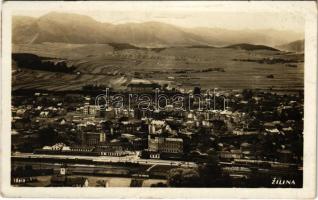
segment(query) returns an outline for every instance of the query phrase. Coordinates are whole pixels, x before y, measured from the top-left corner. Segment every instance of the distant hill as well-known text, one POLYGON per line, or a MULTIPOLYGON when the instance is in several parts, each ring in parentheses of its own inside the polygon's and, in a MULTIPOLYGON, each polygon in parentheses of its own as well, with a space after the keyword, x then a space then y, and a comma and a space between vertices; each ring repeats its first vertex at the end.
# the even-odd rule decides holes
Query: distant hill
POLYGON ((296 41, 282 45, 277 47, 278 49, 286 51, 295 52, 304 52, 304 40, 298 40, 296 41))
POLYGON ((13 17, 13 24, 12 29, 13 37, 12 41, 17 44, 34 43, 50 42, 73 43, 77 44, 82 43, 104 43, 109 41, 108 36, 104 31, 104 30, 107 25, 104 25, 87 16, 80 15, 76 14, 69 14, 53 12, 36 19, 30 19, 28 23, 26 22, 27 20, 22 21, 21 18, 23 17, 13 17))
POLYGON ((303 37, 302 33, 298 33, 291 31, 285 31, 272 29, 252 30, 248 29, 242 30, 231 30, 218 28, 197 27, 199 28, 190 28, 186 30, 190 32, 205 38, 209 41, 214 41, 209 45, 216 46, 224 46, 234 44, 244 43, 255 44, 261 44, 269 46, 275 46, 293 41, 303 37))
POLYGON ((216 47, 205 45, 191 45, 193 46, 188 46, 188 48, 214 48, 216 47))
POLYGON ((225 48, 239 49, 248 50, 264 50, 279 51, 279 50, 268 46, 262 45, 256 45, 244 43, 240 43, 242 44, 237 44, 226 46, 225 48))
POLYGON ((102 23, 88 16, 77 14, 52 12, 37 18, 21 16, 14 16, 12 20, 12 30, 13 36, 12 41, 16 44, 39 44, 44 42, 59 43, 86 44, 126 43, 136 46, 161 48, 171 46, 223 46, 238 43, 245 43, 262 44, 270 46, 284 44, 302 37, 299 33, 273 30, 232 30, 202 27, 198 28, 185 28, 165 23, 159 22, 128 23, 120 24, 102 23))
POLYGON ((19 44, 36 43, 48 42, 69 43, 79 44, 100 43, 127 43, 135 45, 156 47, 185 45, 202 44, 207 42, 204 38, 184 31, 180 28, 172 25, 156 22, 134 23, 129 23, 116 25, 99 22, 90 17, 76 14, 69 14, 52 12, 37 19, 27 17, 25 18, 20 16, 16 17, 13 17, 13 43, 19 44))

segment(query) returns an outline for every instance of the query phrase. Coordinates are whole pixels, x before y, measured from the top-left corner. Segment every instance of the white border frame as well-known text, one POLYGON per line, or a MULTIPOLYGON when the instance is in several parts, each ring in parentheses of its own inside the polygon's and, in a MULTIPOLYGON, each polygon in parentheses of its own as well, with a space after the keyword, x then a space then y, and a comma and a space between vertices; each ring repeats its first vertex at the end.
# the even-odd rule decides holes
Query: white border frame
POLYGON ((287 1, 256 1, 252 2, 224 1, 220 2, 216 1, 189 1, 185 2, 179 1, 165 1, 153 2, 149 1, 135 2, 123 2, 125 1, 113 2, 109 1, 103 2, 86 1, 82 2, 43 2, 31 2, 22 1, 18 2, 6 2, 3 4, 2 21, 2 51, 3 55, 1 71, 1 152, 1 194, 7 197, 53 197, 110 198, 314 198, 316 194, 316 119, 317 65, 317 13, 316 2, 294 1, 289 2, 287 1), (303 188, 299 189, 279 188, 203 188, 188 188, 184 189, 180 188, 77 188, 43 188, 11 187, 10 182, 11 115, 11 15, 13 10, 22 9, 41 9, 46 8, 62 10, 67 9, 102 9, 103 6, 117 6, 128 7, 141 6, 148 4, 155 6, 172 6, 190 9, 196 6, 201 6, 212 11, 229 11, 233 12, 237 11, 256 12, 276 12, 285 11, 299 13, 303 15, 305 19, 305 75, 304 82, 305 86, 304 113, 304 173, 303 188))

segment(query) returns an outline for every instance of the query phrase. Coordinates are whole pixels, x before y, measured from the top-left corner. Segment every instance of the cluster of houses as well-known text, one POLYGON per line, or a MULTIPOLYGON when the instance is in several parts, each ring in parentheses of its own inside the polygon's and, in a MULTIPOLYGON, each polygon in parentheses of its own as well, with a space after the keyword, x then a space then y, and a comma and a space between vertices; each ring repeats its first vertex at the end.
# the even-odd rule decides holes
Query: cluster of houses
MULTIPOLYGON (((228 102, 219 97, 215 109, 195 109, 176 111, 173 105, 169 105, 163 110, 157 110, 143 111, 136 109, 109 107, 102 109, 94 104, 94 99, 80 95, 60 96, 36 93, 33 97, 26 97, 26 103, 22 105, 12 104, 12 136, 13 150, 22 151, 20 147, 27 141, 31 143, 37 141, 37 132, 42 126, 53 125, 59 137, 67 140, 60 139, 56 144, 45 145, 40 148, 33 149, 34 153, 48 154, 106 156, 116 156, 120 157, 132 155, 139 155, 143 158, 156 159, 170 159, 196 161, 202 158, 206 161, 212 153, 217 154, 219 161, 232 161, 236 159, 251 160, 261 160, 270 162, 301 163, 302 157, 301 152, 292 147, 302 143, 295 143, 302 141, 303 107, 303 94, 276 94, 272 92, 257 92, 227 91, 222 94, 227 96, 228 102)), ((64 177, 57 177, 55 182, 62 182, 66 185, 73 182, 64 177)), ((143 85, 137 85, 133 90, 142 90, 143 85)))

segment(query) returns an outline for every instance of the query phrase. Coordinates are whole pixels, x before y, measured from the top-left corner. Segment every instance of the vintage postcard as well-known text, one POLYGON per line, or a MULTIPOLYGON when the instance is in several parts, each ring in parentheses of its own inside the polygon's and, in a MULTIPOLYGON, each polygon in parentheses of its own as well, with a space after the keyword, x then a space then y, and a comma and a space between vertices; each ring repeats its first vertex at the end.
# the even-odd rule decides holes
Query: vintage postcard
POLYGON ((315 197, 316 171, 317 8, 316 2, 294 1, 275 2, 187 1, 117 1, 93 2, 89 1, 67 2, 17 2, 11 1, 3 3, 2 20, 1 116, 1 194, 7 197, 168 198, 308 198, 315 197))

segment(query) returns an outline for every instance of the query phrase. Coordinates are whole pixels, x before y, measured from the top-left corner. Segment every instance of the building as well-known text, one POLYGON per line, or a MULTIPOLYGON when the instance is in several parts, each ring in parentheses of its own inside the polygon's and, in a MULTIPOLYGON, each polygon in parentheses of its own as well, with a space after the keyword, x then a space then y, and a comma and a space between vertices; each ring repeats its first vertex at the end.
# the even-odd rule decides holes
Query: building
POLYGON ((121 144, 115 144, 109 143, 101 146, 97 146, 94 151, 97 152, 98 152, 99 155, 104 156, 117 156, 115 157, 125 156, 130 154, 130 152, 124 149, 121 144))
POLYGON ((172 138, 154 137, 148 136, 148 149, 150 152, 169 153, 183 153, 183 140, 180 138, 172 138))
POLYGON ((103 110, 101 110, 101 112, 104 116, 105 119, 110 120, 114 119, 116 116, 115 109, 111 108, 113 107, 109 107, 103 110))
POLYGON ((92 146, 102 143, 106 141, 106 134, 102 132, 97 133, 93 132, 89 132, 85 134, 86 136, 86 141, 87 145, 92 146))
POLYGON ((64 150, 70 150, 70 148, 63 143, 58 143, 52 146, 45 146, 41 149, 46 150, 61 151, 64 150))
POLYGON ((130 141, 129 141, 132 147, 132 150, 142 150, 147 148, 147 139, 143 139, 138 137, 134 139, 130 141))
POLYGON ((148 127, 149 129, 149 134, 161 134, 166 126, 167 125, 165 121, 159 120, 152 120, 149 125, 148 127))
POLYGON ((83 108, 83 114, 86 115, 90 115, 95 116, 95 115, 99 116, 100 114, 100 110, 99 106, 93 105, 91 105, 85 104, 83 108))
POLYGON ((229 151, 220 151, 219 154, 220 159, 240 159, 242 158, 242 154, 241 150, 233 150, 229 151))
POLYGON ((141 121, 139 120, 127 120, 129 121, 124 121, 120 122, 120 130, 124 133, 128 133, 132 134, 136 133, 141 124, 141 121))
POLYGON ((92 152, 94 149, 94 147, 88 146, 71 146, 70 149, 70 151, 75 152, 92 152))
POLYGON ((80 140, 82 144, 82 145, 93 146, 106 142, 106 133, 102 132, 81 132, 83 133, 79 133, 80 140))
POLYGON ((180 138, 165 138, 165 141, 163 145, 160 150, 161 151, 167 153, 183 153, 183 140, 180 138))

